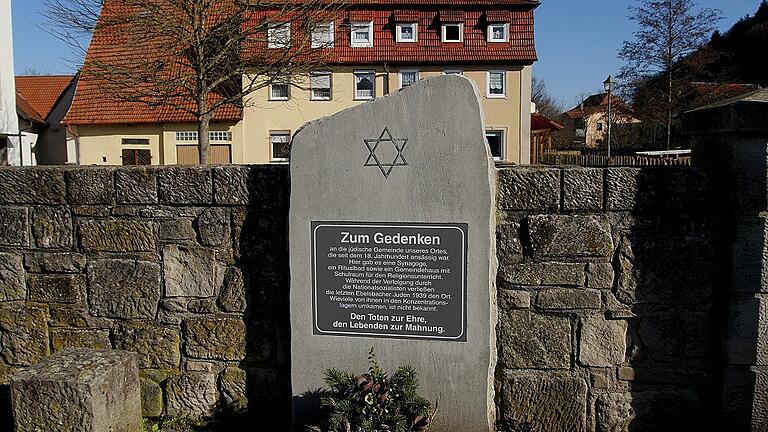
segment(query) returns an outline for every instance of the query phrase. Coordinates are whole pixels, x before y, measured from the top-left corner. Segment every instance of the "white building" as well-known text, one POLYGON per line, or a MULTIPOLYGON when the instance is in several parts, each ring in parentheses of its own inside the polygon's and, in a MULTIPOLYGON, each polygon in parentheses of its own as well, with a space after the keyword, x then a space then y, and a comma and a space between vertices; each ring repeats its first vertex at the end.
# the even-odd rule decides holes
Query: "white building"
POLYGON ((35 165, 35 158, 33 152, 33 148, 36 142, 37 136, 20 130, 16 102, 12 30, 11 7, 10 0, 0 0, 0 33, 4 37, 0 39, 0 165, 35 165))

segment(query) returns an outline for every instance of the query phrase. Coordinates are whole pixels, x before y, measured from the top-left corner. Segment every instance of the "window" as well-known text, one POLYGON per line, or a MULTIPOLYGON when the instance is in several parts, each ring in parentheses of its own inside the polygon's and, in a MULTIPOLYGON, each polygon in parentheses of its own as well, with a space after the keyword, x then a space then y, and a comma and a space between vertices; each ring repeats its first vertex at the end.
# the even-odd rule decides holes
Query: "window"
POLYGON ((331 100, 332 96, 332 84, 331 86, 332 76, 330 71, 323 71, 321 72, 312 72, 310 77, 311 93, 311 100, 331 100))
POLYGON ((603 123, 599 122, 598 122, 596 126, 596 130, 599 131, 603 131, 603 123))
POLYGON ((355 83, 355 99, 360 100, 364 100, 373 99, 375 96, 375 75, 374 71, 354 71, 355 83))
POLYGON ((287 48, 291 46, 290 35, 291 31, 290 27, 290 23, 280 23, 276 24, 268 29, 268 48, 287 48))
POLYGON ((6 137, 0 137, 0 166, 7 166, 8 164, 8 138, 6 137))
POLYGON ((351 30, 351 47, 373 47, 373 21, 367 22, 352 22, 350 26, 351 30))
POLYGON ((419 79, 419 69, 401 69, 400 72, 400 88, 406 87, 416 83, 419 79))
POLYGON ((442 26, 442 42, 463 42, 463 23, 443 23, 442 26))
POLYGON ((463 75, 463 70, 459 69, 445 69, 443 72, 444 75, 463 75))
POLYGON ((270 131, 271 157, 271 161, 280 162, 288 161, 290 149, 290 131, 270 131))
POLYGON ((312 29, 311 38, 311 44, 312 48, 326 48, 334 46, 334 29, 333 22, 320 22, 312 29))
POLYGON ((269 100, 284 101, 289 99, 290 95, 290 91, 289 78, 285 76, 273 78, 269 86, 269 100))
POLYGON ((148 149, 122 149, 122 165, 151 165, 151 151, 148 149))
POLYGON ((487 77, 488 88, 487 89, 487 97, 492 98, 506 98, 505 87, 505 75, 506 75, 505 71, 489 71, 487 77))
MULTIPOLYGON (((209 140, 212 142, 232 142, 232 132, 228 131, 209 131, 209 140)), ((198 131, 181 131, 180 132, 176 132, 175 136, 177 142, 198 142, 198 131)))
POLYGON ((504 23, 493 23, 488 25, 488 35, 487 37, 489 42, 508 42, 508 24, 504 23))
POLYGON ((401 23, 396 25, 396 42, 416 42, 417 38, 418 28, 417 23, 401 23))
POLYGON ((488 142, 490 149, 491 154, 494 160, 503 160, 504 138, 504 131, 500 130, 487 130, 486 133, 486 138, 488 142))

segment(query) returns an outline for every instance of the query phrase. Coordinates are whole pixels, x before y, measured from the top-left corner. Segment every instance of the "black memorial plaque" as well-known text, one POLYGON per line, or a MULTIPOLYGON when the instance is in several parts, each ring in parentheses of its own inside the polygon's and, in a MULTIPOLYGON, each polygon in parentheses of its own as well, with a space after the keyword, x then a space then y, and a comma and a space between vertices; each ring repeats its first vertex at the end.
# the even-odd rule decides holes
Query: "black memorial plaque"
POLYGON ((314 335, 356 336, 425 339, 466 342, 466 306, 467 224, 320 222, 312 221, 313 329, 314 335))

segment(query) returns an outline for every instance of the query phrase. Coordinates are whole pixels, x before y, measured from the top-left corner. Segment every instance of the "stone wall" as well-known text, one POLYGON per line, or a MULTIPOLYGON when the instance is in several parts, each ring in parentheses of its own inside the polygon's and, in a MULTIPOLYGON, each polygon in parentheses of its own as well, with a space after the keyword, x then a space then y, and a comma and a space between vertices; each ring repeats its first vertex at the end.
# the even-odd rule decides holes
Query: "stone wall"
POLYGON ((547 169, 519 168, 499 172, 498 253, 499 257, 498 290, 499 306, 497 392, 499 418, 510 431, 557 431, 695 430, 696 426, 716 419, 717 371, 719 336, 712 308, 717 265, 713 250, 714 217, 707 204, 710 198, 704 176, 690 168, 547 169))
POLYGON ((0 172, 0 383, 6 383, 13 373, 31 365, 47 355, 67 347, 115 348, 139 352, 144 416, 152 417, 164 415, 192 416, 239 412, 249 399, 253 408, 290 420, 290 404, 283 401, 290 397, 287 240, 288 169, 284 166, 230 167, 184 167, 154 168, 3 168, 0 172))
MULTIPOLYGON (((0 172, 0 383, 6 383, 10 375, 65 347, 112 347, 139 352, 144 416, 237 414, 246 403, 261 421, 283 426, 290 422, 287 236, 288 169, 284 166, 219 167, 109 168, 3 168, 0 172)), ((497 389, 499 419, 506 431, 577 431, 664 430, 683 423, 687 428, 716 417, 721 332, 715 292, 714 225, 705 178, 693 169, 678 167, 635 169, 508 168, 499 171, 498 256, 500 262, 497 389)))

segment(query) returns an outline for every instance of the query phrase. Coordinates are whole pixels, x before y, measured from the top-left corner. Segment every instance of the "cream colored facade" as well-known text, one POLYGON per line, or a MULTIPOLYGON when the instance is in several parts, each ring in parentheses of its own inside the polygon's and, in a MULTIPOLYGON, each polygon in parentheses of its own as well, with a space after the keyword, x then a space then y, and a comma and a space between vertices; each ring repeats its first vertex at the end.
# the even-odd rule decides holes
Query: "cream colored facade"
MULTIPOLYGON (((607 111, 600 111, 584 117, 584 133, 585 147, 590 148, 599 148, 603 143, 607 136, 607 111)), ((633 124, 641 123, 641 121, 629 115, 614 111, 611 116, 611 124, 615 127, 616 125, 633 124)))
MULTIPOLYGON (((253 93, 239 123, 212 124, 211 131, 230 131, 232 136, 231 142, 214 144, 230 144, 231 163, 278 163, 284 161, 273 158, 272 133, 293 133, 305 123, 364 102, 355 98, 355 71, 375 71, 375 95, 379 98, 400 88, 400 68, 362 66, 331 68, 331 100, 312 100, 309 84, 294 81, 288 100, 270 100, 270 89, 266 87, 253 93)), ((531 66, 476 65, 470 66, 455 66, 402 67, 408 70, 418 69, 419 79, 440 75, 448 71, 460 71, 477 85, 485 114, 486 130, 503 131, 503 140, 501 160, 524 164, 530 163, 531 66), (503 71, 505 76, 504 97, 489 95, 488 71, 503 71)), ((170 165, 179 163, 179 145, 192 145, 196 142, 177 141, 176 132, 196 131, 195 123, 172 124, 80 126, 73 128, 79 140, 79 160, 82 165, 122 165, 123 149, 150 150, 152 165, 170 165), (137 140, 146 140, 146 144, 137 144, 137 140)))

